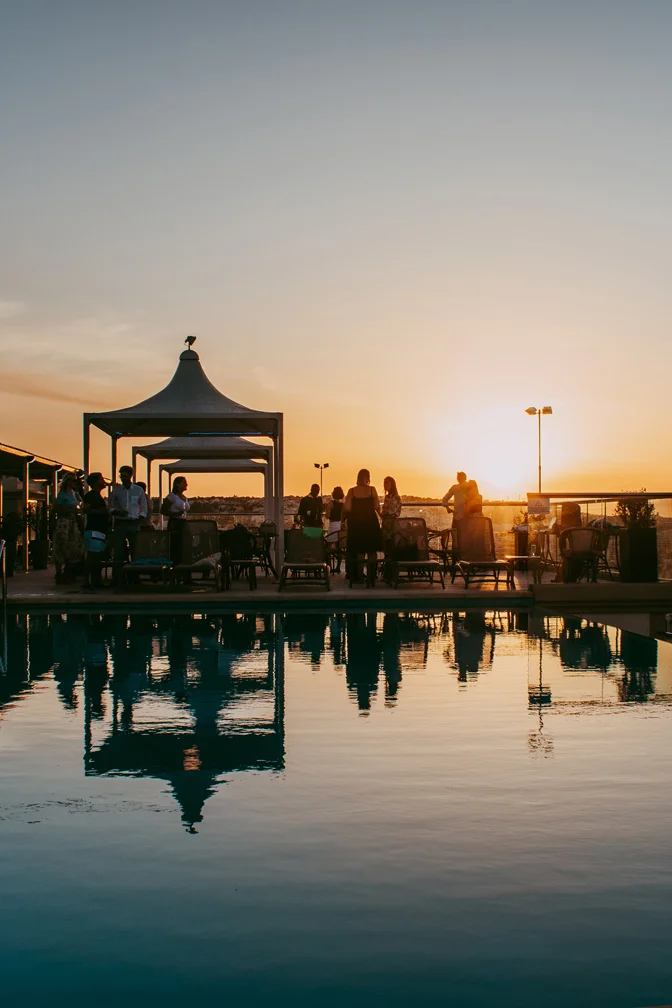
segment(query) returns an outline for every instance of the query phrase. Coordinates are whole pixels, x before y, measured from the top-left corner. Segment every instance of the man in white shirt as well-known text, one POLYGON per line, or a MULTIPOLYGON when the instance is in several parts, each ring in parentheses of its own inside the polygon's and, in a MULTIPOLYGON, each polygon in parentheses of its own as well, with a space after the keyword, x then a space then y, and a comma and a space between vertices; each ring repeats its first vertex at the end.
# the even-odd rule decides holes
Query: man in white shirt
POLYGON ((460 471, 456 475, 457 483, 452 486, 444 496, 442 500, 443 504, 448 508, 449 500, 454 500, 452 525, 455 526, 458 520, 464 516, 467 478, 465 473, 460 471))
POLYGON ((141 487, 133 482, 133 470, 131 466, 122 466, 119 470, 120 483, 114 485, 108 500, 108 507, 114 520, 112 538, 114 583, 119 584, 122 564, 126 563, 127 547, 133 559, 136 536, 142 520, 148 518, 148 504, 146 495, 141 487))

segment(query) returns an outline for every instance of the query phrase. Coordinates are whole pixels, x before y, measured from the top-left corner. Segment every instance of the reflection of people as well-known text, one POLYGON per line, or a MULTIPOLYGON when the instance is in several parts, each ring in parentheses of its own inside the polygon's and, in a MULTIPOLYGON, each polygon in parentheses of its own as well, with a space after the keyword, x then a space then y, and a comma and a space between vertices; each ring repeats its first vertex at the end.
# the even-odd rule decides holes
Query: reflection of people
POLYGON ((466 486, 467 478, 465 472, 459 471, 456 475, 457 482, 453 484, 444 496, 442 502, 448 508, 449 502, 453 500, 453 516, 452 525, 455 526, 458 520, 464 516, 464 509, 466 493, 466 486))
POLYGON ((346 614, 346 681, 351 692, 356 698, 360 712, 366 714, 370 711, 372 695, 377 691, 380 657, 375 613, 346 614))
POLYGON ((610 666, 612 661, 611 648, 606 630, 602 625, 585 621, 577 617, 565 617, 563 621, 564 625, 559 638, 559 654, 562 665, 567 668, 597 668, 605 672, 610 666))
POLYGON ((655 691, 654 678, 657 670, 658 650, 658 641, 654 638, 647 638, 628 631, 621 631, 621 659, 625 669, 622 681, 619 687, 619 696, 622 701, 631 701, 644 702, 655 691))
POLYGON ((353 581, 360 578, 359 562, 361 557, 367 557, 367 584, 372 587, 375 583, 377 555, 382 546, 379 519, 380 509, 379 500, 376 488, 370 485, 370 473, 368 469, 361 469, 358 474, 356 486, 349 488, 345 503, 345 516, 347 520, 347 542, 348 572, 353 581))
POLYGON ((322 528, 322 517, 324 510, 324 505, 320 493, 320 488, 318 484, 313 484, 310 489, 310 493, 302 498, 300 502, 297 514, 302 521, 304 527, 311 528, 322 528))
POLYGON ((474 611, 466 614, 463 620, 453 619, 454 662, 458 672, 458 680, 465 683, 469 674, 478 673, 484 660, 484 647, 487 630, 484 612, 474 611))

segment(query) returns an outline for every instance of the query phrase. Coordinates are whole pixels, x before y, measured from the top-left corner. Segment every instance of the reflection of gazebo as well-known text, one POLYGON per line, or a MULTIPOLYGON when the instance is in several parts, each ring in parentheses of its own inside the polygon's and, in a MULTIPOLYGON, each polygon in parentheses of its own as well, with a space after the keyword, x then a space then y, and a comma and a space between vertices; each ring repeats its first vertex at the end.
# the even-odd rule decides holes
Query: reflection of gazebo
POLYGON ((181 459, 174 462, 166 463, 159 467, 159 496, 163 499, 162 484, 162 475, 164 471, 168 474, 169 483, 175 475, 198 474, 232 474, 261 473, 264 477, 264 515, 270 515, 272 511, 272 495, 273 491, 269 466, 265 462, 255 461, 248 459, 233 459, 221 461, 213 459, 181 459))
POLYGON ((94 713, 94 683, 89 694, 89 671, 85 680, 85 766, 87 774, 147 776, 168 783, 182 811, 182 821, 190 830, 202 820, 205 801, 214 794, 223 775, 247 771, 280 771, 284 769, 284 639, 273 617, 267 617, 261 633, 254 617, 220 616, 212 627, 209 621, 189 617, 173 619, 165 654, 154 655, 156 666, 146 663, 145 642, 152 652, 161 651, 159 631, 153 629, 146 643, 131 622, 110 649, 113 703, 111 713, 94 713))
MULTIPOLYGON (((182 352, 177 369, 168 385, 155 395, 140 403, 123 409, 83 415, 84 431, 84 467, 89 470, 91 424, 108 434, 112 441, 111 460, 113 474, 117 472, 117 441, 124 437, 142 438, 155 436, 180 438, 238 436, 271 438, 272 443, 275 519, 278 531, 278 549, 282 551, 283 510, 283 413, 256 411, 230 400, 215 388, 204 373, 197 353, 190 348, 182 352)), ((172 458, 187 455, 183 449, 172 458)), ((191 450, 188 457, 198 457, 191 450)))

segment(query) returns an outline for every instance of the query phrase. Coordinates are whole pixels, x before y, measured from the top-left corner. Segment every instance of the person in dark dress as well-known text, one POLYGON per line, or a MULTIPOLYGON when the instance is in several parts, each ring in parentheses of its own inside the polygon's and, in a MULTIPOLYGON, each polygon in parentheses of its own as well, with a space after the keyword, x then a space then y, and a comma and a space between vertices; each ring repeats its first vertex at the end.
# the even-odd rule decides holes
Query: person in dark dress
POLYGON ((318 484, 312 484, 310 493, 301 499, 298 510, 298 517, 303 520, 303 526, 307 528, 322 528, 322 516, 324 512, 324 505, 320 493, 320 488, 318 484))
POLYGON ((367 562, 367 586, 374 586, 376 577, 377 552, 382 549, 381 532, 379 519, 380 505, 376 488, 371 486, 369 469, 361 469, 358 474, 356 486, 350 488, 346 497, 343 515, 347 522, 347 545, 348 573, 351 580, 359 580, 361 576, 361 561, 364 556, 367 562))
POLYGON ((82 507, 85 519, 84 543, 85 547, 85 573, 83 585, 83 591, 92 591, 101 588, 101 575, 102 559, 107 547, 107 539, 110 523, 110 517, 107 504, 101 493, 107 485, 106 481, 100 472, 90 473, 87 480, 90 490, 83 496, 82 507))

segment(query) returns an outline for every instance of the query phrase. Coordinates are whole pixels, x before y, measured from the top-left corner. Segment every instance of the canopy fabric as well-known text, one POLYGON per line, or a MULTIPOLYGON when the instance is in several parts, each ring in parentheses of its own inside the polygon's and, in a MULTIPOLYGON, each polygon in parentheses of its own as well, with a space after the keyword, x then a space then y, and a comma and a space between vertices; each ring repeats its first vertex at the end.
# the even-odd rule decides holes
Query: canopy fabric
POLYGON ((238 474, 245 473, 265 473, 268 469, 267 463, 245 459, 235 459, 223 460, 194 458, 196 459, 183 459, 163 464, 159 467, 160 471, 177 474, 182 473, 194 474, 199 473, 234 473, 238 474))
POLYGON ((268 459, 272 453, 272 447, 268 445, 260 445, 241 437, 172 437, 146 446, 134 446, 132 450, 134 459, 138 455, 150 461, 157 459, 209 459, 216 460, 240 458, 245 459, 268 459))
POLYGON ((253 410, 230 399, 217 390, 207 377, 200 363, 199 356, 193 349, 187 349, 181 353, 178 365, 172 379, 164 389, 140 403, 126 408, 98 413, 84 413, 84 425, 92 424, 113 437, 143 436, 194 436, 246 434, 253 436, 275 437, 281 424, 282 414, 253 410))

